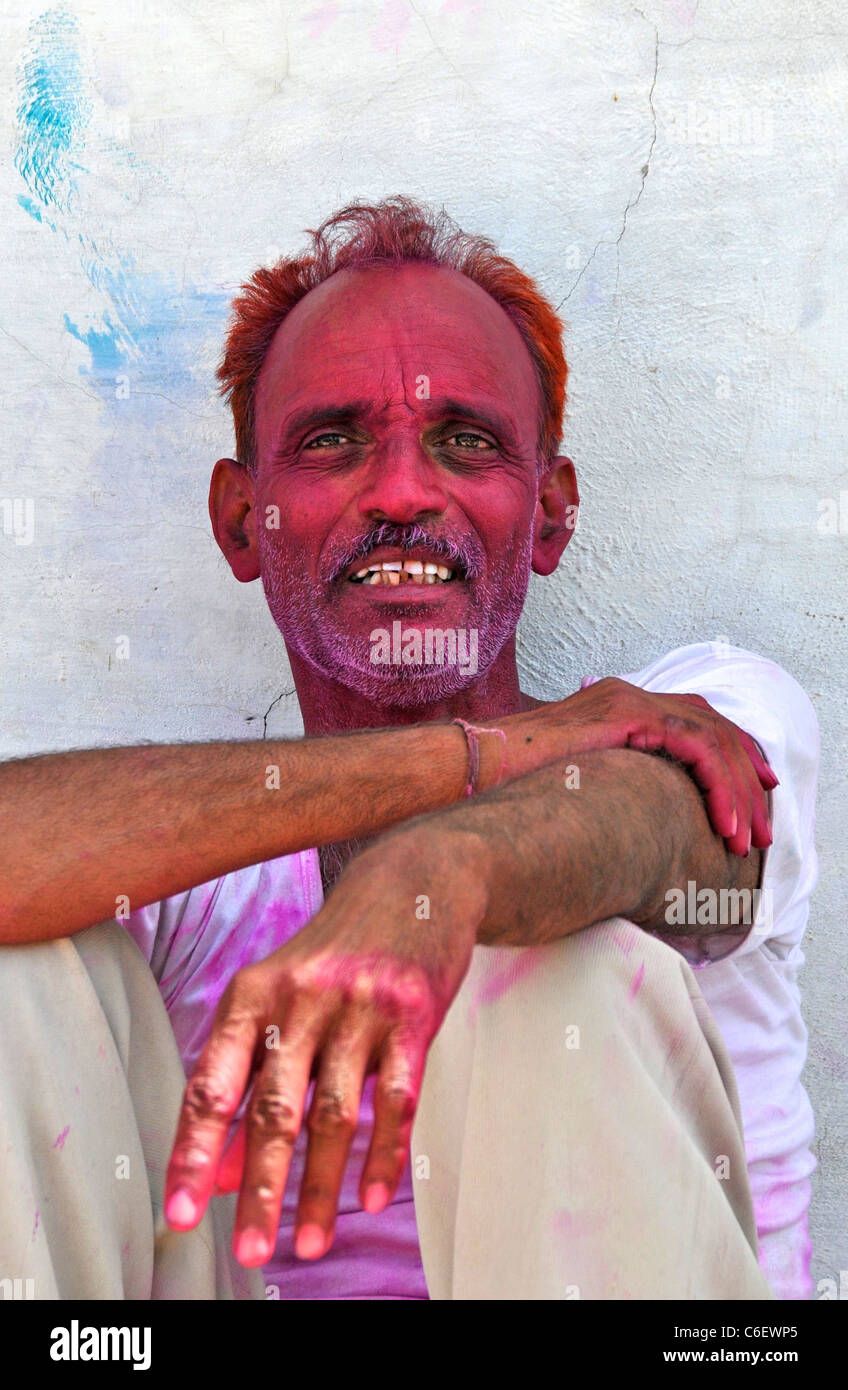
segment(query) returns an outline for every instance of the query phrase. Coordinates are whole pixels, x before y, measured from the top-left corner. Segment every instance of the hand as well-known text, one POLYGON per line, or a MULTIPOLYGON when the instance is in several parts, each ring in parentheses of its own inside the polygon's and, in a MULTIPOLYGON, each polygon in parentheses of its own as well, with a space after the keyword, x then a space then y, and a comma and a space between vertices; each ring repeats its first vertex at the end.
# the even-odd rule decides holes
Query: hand
POLYGON ((405 1165, 427 1052, 467 971, 485 905, 484 874, 473 836, 454 835, 448 842, 437 830, 419 827, 393 832, 352 860, 319 913, 291 941, 263 961, 239 971, 220 1000, 210 1036, 187 1087, 165 1184, 165 1216, 172 1229, 187 1230, 198 1224, 213 1192, 240 1190, 232 1248, 244 1266, 264 1265, 275 1249, 282 1201, 311 1075, 316 1083, 307 1121, 309 1140, 296 1220, 295 1251, 302 1258, 319 1258, 332 1244, 339 1194, 366 1075, 375 1071, 374 1128, 358 1191, 364 1209, 378 1213, 393 1199, 405 1165), (245 1114, 226 1153, 225 1141, 239 1106, 252 1086, 245 1114), (415 916, 422 892, 429 896, 429 918, 415 916))
POLYGON ((565 699, 499 722, 507 735, 507 777, 521 775, 556 760, 569 759, 589 750, 625 748, 654 752, 662 750, 685 766, 705 795, 706 807, 714 832, 725 839, 729 850, 744 857, 752 846, 762 850, 772 843, 766 789, 771 790, 779 783, 750 735, 717 712, 698 694, 679 695, 649 692, 616 678, 604 678, 565 699))

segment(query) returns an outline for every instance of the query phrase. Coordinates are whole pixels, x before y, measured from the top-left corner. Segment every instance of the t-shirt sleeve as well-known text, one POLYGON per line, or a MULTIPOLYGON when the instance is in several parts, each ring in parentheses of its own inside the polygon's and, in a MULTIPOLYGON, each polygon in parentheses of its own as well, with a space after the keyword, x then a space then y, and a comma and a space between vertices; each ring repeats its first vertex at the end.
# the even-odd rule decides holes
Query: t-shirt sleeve
POLYGON ((157 982, 167 1008, 196 961, 198 943, 212 920, 215 906, 223 883, 223 879, 217 879, 141 908, 131 911, 126 921, 127 930, 146 959, 157 982))
POLYGON ((623 679, 653 692, 700 694, 714 709, 752 736, 780 781, 771 795, 772 845, 766 849, 752 925, 719 928, 715 933, 686 936, 653 932, 679 949, 696 967, 762 947, 783 960, 796 955, 808 919, 810 895, 819 875, 814 839, 815 806, 820 746, 818 723, 812 702, 798 682, 782 667, 768 659, 722 642, 695 644, 672 653, 644 671, 623 679))

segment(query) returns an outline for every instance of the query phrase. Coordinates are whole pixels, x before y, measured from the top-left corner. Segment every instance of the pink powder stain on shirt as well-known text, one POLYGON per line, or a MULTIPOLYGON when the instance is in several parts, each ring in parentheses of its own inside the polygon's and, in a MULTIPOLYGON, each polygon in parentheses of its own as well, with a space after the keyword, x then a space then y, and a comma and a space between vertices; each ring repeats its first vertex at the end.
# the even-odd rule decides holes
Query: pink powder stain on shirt
POLYGON ((631 983, 628 996, 631 1003, 638 993, 644 978, 645 968, 644 962, 642 962, 639 967, 631 983))
POLYGON ((634 935, 625 936, 620 928, 616 928, 612 934, 612 940, 619 950, 628 958, 631 954, 636 939, 634 935))
POLYGON ((533 972, 539 964, 540 954, 529 948, 515 953, 515 957, 499 969, 495 969, 476 987, 468 1015, 470 1024, 476 1022, 478 1008, 498 1001, 514 986, 533 972))
POLYGON ((38 1228, 39 1222, 39 1208, 36 1208, 34 1216, 34 1223, 31 1236, 31 1239, 34 1239, 38 1228))
POLYGON ((563 1208, 554 1213, 552 1224, 553 1233, 559 1238, 569 1240, 595 1237, 603 1230, 606 1223, 606 1219, 603 1213, 581 1212, 574 1212, 563 1208))
POLYGON ((98 1057, 105 1058, 106 1054, 106 1050, 104 1044, 100 1043, 98 1047, 98 1057))
POLYGON ((63 1149, 70 1128, 69 1124, 57 1137, 52 1147, 55 1149, 63 1149))

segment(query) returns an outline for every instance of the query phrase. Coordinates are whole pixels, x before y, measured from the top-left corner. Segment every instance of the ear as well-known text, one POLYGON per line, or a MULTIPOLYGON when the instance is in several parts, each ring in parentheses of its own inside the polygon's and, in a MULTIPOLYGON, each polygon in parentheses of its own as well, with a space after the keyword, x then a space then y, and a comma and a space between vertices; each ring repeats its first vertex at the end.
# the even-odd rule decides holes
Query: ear
POLYGON ((572 537, 576 523, 579 500, 575 470, 571 460, 559 455, 539 481, 539 493, 534 519, 534 540, 532 560, 532 569, 536 574, 547 575, 555 570, 564 549, 572 537))
POLYGON ((216 542, 227 560, 234 575, 241 582, 249 582, 259 577, 260 572, 256 539, 254 496, 254 480, 245 467, 231 458, 221 458, 214 465, 209 492, 209 511, 216 542))

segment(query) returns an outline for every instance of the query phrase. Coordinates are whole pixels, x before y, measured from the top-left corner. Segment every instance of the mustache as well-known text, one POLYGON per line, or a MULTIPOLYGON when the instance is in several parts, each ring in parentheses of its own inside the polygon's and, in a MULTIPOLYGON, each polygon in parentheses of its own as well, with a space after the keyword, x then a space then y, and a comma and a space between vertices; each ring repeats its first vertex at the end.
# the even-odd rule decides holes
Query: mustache
POLYGON ((437 534, 418 524, 383 523, 373 528, 335 562, 328 582, 334 582, 354 563, 365 559, 379 547, 391 547, 400 550, 411 550, 425 545, 433 554, 434 559, 444 561, 457 571, 464 580, 477 579, 483 572, 483 552, 467 537, 460 542, 450 537, 437 534))

